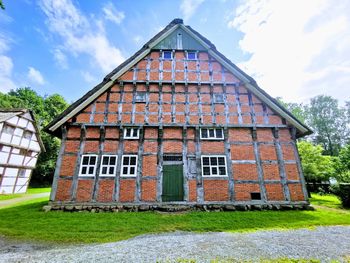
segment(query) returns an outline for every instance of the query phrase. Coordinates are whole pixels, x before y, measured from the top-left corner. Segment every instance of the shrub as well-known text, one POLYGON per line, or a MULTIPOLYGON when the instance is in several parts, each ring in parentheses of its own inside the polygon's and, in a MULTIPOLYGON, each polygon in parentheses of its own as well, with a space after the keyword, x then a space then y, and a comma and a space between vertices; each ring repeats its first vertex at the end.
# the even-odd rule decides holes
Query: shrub
POLYGON ((333 186, 333 190, 334 194, 338 196, 338 197, 342 202, 343 207, 348 208, 350 208, 350 183, 340 183, 333 186))

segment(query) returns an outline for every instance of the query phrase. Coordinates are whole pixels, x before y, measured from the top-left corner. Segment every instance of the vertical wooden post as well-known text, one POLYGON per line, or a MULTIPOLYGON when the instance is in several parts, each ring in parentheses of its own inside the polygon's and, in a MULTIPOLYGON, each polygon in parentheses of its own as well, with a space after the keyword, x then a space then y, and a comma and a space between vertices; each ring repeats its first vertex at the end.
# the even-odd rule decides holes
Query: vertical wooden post
POLYGON ((59 151, 54 174, 52 186, 50 196, 50 201, 55 201, 55 199, 57 191, 58 181, 60 173, 62 162, 63 155, 65 150, 65 145, 67 137, 67 130, 65 126, 62 126, 62 136, 60 149, 59 151))
POLYGON ((81 160, 83 153, 85 145, 86 135, 86 127, 84 124, 81 126, 81 130, 80 141, 79 150, 76 163, 75 170, 73 177, 73 179, 71 191, 71 199, 72 201, 76 201, 77 190, 79 177, 79 172, 81 160))
POLYGON ((136 202, 140 202, 141 198, 141 181, 143 173, 142 171, 143 163, 143 150, 144 134, 144 130, 141 128, 140 127, 139 134, 139 139, 138 158, 137 172, 136 181, 135 198, 136 202))
POLYGON ((229 132, 227 127, 223 129, 224 135, 224 143, 226 159, 227 166, 228 182, 229 199, 232 203, 235 200, 234 183, 233 171, 232 166, 231 153, 231 149, 229 139, 229 132))
POLYGON ((117 163, 116 176, 115 175, 114 189, 113 200, 117 202, 119 202, 120 186, 120 179, 121 169, 122 157, 124 149, 124 141, 123 126, 120 126, 119 129, 119 139, 117 155, 118 155, 117 163))
POLYGON ((196 152, 196 166, 197 174, 196 178, 197 184, 197 202, 199 203, 203 203, 204 201, 204 195, 203 182, 201 164, 201 153, 200 134, 200 130, 198 126, 197 125, 195 135, 196 146, 195 144, 196 152))
POLYGON ((162 127, 159 127, 158 132, 158 140, 157 138, 158 144, 158 149, 157 154, 158 152, 157 160, 158 158, 157 175, 157 194, 156 198, 157 202, 161 202, 162 200, 162 184, 163 166, 163 131, 162 127))
POLYGON ((104 149, 105 137, 105 128, 104 126, 100 126, 100 132, 99 145, 99 149, 97 161, 96 170, 95 174, 93 191, 92 200, 94 202, 96 201, 98 197, 99 183, 100 168, 104 149))
POLYGON ((184 126, 182 132, 182 145, 183 151, 182 150, 183 167, 183 175, 184 181, 183 179, 184 197, 184 201, 189 201, 189 190, 188 179, 189 173, 188 169, 187 150, 187 128, 188 127, 184 126))

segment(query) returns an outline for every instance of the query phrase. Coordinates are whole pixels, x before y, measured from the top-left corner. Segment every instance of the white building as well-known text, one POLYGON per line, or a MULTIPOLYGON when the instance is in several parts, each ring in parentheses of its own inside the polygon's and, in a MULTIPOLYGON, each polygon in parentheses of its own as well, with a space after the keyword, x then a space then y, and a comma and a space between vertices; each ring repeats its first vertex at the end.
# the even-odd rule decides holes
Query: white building
POLYGON ((39 153, 45 149, 41 140, 38 129, 36 125, 33 113, 27 109, 14 109, 8 110, 0 109, 0 194, 25 193, 27 190, 31 176, 32 171, 35 167, 39 153))

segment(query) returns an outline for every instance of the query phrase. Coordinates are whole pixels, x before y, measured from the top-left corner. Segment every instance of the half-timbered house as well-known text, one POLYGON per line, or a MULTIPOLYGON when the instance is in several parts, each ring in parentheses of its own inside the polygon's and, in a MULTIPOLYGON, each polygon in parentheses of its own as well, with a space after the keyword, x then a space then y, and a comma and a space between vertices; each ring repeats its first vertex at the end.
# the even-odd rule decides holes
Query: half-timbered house
POLYGON ((25 109, 0 109, 0 194, 25 193, 27 190, 31 176, 32 171, 35 167, 39 153, 45 149, 41 140, 38 129, 36 125, 33 113, 29 110, 25 109))
POLYGON ((295 140, 312 132, 302 123, 257 85, 255 81, 219 52, 212 43, 190 27, 184 25, 181 19, 175 19, 163 30, 143 46, 140 50, 105 77, 102 82, 74 103, 47 127, 46 131, 62 139, 50 200, 53 206, 61 207, 82 204, 90 208, 94 205, 127 205, 156 207, 166 204, 207 205, 227 205, 252 204, 258 205, 279 204, 307 204, 307 194, 295 140))

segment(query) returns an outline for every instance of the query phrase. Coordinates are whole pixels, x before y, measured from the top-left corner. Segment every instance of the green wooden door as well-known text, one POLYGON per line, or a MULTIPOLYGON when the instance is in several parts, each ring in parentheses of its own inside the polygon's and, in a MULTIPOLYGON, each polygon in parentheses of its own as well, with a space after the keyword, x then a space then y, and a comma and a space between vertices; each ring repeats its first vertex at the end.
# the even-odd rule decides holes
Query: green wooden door
POLYGON ((183 166, 181 165, 164 165, 163 168, 163 181, 162 196, 162 200, 163 202, 174 201, 183 201, 183 166))

